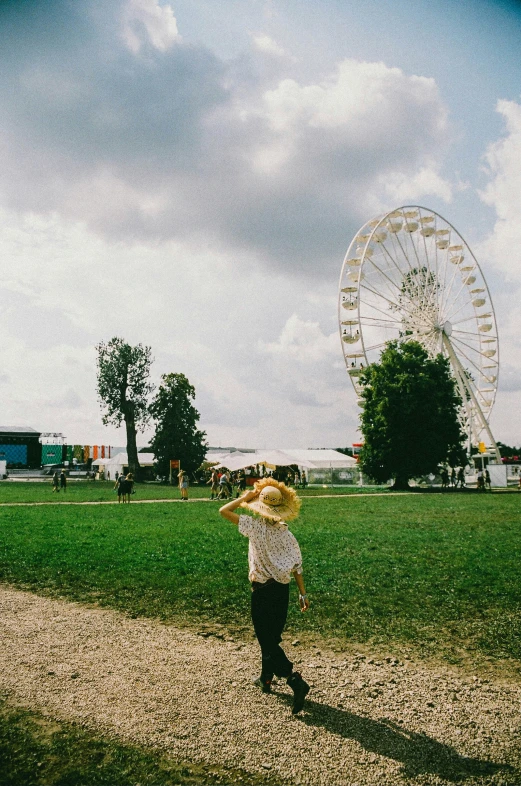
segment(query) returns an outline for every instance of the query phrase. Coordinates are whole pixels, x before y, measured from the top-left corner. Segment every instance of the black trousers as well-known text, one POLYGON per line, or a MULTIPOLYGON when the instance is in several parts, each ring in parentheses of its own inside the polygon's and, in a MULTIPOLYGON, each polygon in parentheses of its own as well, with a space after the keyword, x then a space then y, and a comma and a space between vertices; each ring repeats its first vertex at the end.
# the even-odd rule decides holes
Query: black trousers
POLYGON ((261 677, 265 680, 271 680, 275 674, 280 677, 287 677, 291 674, 293 666, 280 646, 283 630, 286 622, 289 602, 289 585, 276 582, 270 582, 262 585, 256 584, 253 588, 251 599, 251 614, 255 633, 261 649, 262 659, 262 666, 261 677))

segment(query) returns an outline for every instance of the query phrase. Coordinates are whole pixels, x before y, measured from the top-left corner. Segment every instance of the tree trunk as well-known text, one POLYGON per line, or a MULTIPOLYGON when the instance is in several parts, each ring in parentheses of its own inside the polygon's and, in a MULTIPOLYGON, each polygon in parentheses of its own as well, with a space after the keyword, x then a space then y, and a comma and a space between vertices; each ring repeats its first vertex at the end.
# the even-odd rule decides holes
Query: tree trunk
POLYGON ((408 481, 408 477, 403 475, 397 475, 395 479, 394 483, 392 487, 391 486, 392 490, 409 490, 410 488, 408 481))
POLYGON ((125 421, 127 440, 127 449, 129 472, 132 472, 135 482, 141 482, 141 468, 139 463, 136 439, 136 430, 134 418, 132 414, 125 415, 125 421))

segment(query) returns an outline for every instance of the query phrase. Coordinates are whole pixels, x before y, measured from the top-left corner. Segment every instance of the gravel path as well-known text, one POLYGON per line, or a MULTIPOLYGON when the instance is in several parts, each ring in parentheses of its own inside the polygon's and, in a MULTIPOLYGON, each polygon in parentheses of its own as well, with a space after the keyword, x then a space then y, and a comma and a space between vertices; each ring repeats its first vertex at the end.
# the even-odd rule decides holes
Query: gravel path
POLYGON ((277 683, 274 695, 265 696, 250 684, 258 669, 256 645, 232 640, 224 633, 179 629, 150 620, 128 618, 115 612, 42 597, 5 586, 0 589, 0 688, 17 702, 63 720, 70 720, 129 741, 164 749, 180 759, 240 769, 278 781, 312 786, 399 785, 441 786, 454 783, 521 786, 521 687, 511 682, 488 680, 410 661, 376 660, 364 654, 333 653, 286 642, 287 648, 313 686, 304 711, 297 718, 291 715, 290 693, 284 682, 277 683))

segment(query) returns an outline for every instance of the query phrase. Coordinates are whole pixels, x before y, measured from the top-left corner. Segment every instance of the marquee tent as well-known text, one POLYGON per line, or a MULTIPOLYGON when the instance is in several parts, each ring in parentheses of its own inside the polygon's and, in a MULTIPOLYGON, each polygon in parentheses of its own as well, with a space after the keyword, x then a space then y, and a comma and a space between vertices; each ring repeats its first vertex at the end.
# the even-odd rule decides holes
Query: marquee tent
POLYGON ((232 471, 235 471, 252 465, 258 463, 255 453, 243 453, 239 451, 235 451, 227 454, 219 454, 219 458, 213 458, 210 453, 206 458, 207 461, 216 461, 218 467, 224 467, 232 471))
POLYGON ((285 451, 279 450, 263 450, 261 451, 256 451, 257 460, 256 463, 265 465, 271 468, 278 466, 288 466, 298 464, 304 467, 309 468, 314 466, 309 461, 304 459, 302 462, 296 461, 294 457, 285 451))
MULTIPOLYGON (((128 454, 125 452, 121 452, 109 459, 98 459, 92 462, 93 466, 97 465, 104 469, 106 476, 109 472, 111 478, 115 478, 115 473, 122 474, 128 466, 128 454)), ((154 453, 138 453, 139 462, 141 467, 151 467, 154 463, 154 453)))
POLYGON ((356 459, 334 450, 294 450, 258 450, 253 453, 241 453, 237 451, 222 457, 219 467, 224 467, 232 471, 245 468, 257 464, 264 464, 271 467, 295 465, 309 469, 350 468, 357 465, 356 459))
POLYGON ((95 459, 91 462, 92 466, 104 467, 106 464, 110 463, 113 459, 106 457, 108 458, 99 458, 95 459))
POLYGON ((311 462, 313 468, 347 468, 356 466, 357 462, 355 458, 351 457, 332 449, 285 449, 284 453, 293 457, 295 463, 301 466, 306 466, 301 462, 306 461, 311 462))

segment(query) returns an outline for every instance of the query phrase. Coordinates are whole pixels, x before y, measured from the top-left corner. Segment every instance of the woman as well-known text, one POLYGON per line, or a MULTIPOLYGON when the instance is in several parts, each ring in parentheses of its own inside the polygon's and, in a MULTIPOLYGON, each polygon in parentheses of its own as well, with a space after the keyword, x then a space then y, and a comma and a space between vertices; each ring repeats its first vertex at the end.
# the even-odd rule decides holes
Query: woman
POLYGON ((211 495, 210 499, 213 500, 218 498, 219 490, 219 476, 216 469, 212 469, 211 476, 206 485, 211 485, 211 495))
POLYGON ((52 478, 52 482, 53 490, 52 488, 53 493, 59 493, 60 489, 59 482, 59 476, 57 471, 55 471, 52 478))
POLYGON ((189 483, 188 476, 186 472, 182 470, 179 471, 178 480, 179 486, 181 493, 181 499, 188 501, 188 487, 189 483))
POLYGON ((133 492, 134 480, 132 472, 129 472, 125 479, 124 496, 126 492, 127 499, 127 503, 130 504, 130 496, 133 492))
POLYGON ((229 495, 228 490, 228 483, 227 474, 225 470, 221 475, 219 479, 219 490, 218 499, 228 499, 229 495))
POLYGON ((118 504, 122 502, 125 503, 126 483, 125 477, 122 472, 116 480, 115 484, 114 489, 117 493, 118 499, 118 504))
POLYGON ((261 676, 254 682, 265 693, 270 693, 273 676, 284 677, 294 694, 293 714, 298 713, 303 707, 306 696, 310 688, 299 672, 293 672, 293 666, 280 646, 287 616, 289 601, 289 584, 293 575, 298 586, 300 610, 306 612, 309 606, 302 573, 302 558, 297 540, 289 530, 286 522, 297 517, 301 503, 294 490, 271 478, 265 478, 256 483, 253 490, 249 491, 220 508, 220 515, 237 525, 240 533, 249 539, 249 577, 252 589, 251 602, 251 614, 255 633, 261 649, 261 676), (239 507, 247 508, 260 516, 238 515, 234 510, 239 507))

